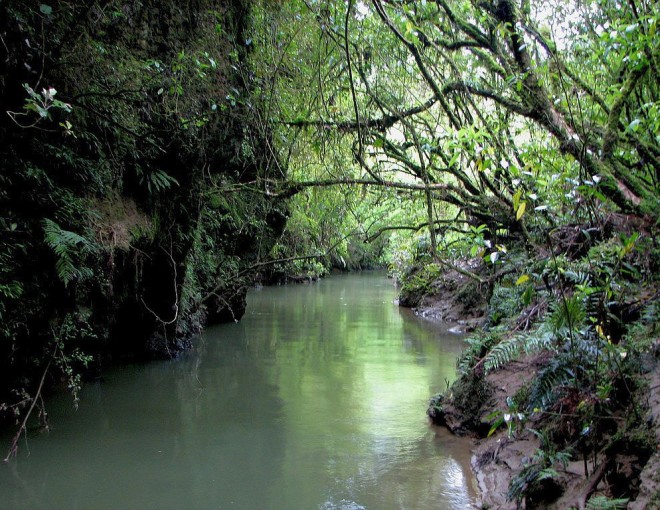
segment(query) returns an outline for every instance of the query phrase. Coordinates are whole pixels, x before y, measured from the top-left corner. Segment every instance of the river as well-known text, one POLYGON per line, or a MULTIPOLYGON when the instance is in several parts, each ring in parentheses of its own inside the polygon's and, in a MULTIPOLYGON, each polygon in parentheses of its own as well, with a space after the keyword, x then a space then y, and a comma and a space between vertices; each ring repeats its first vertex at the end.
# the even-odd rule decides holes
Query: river
POLYGON ((70 395, 58 395, 47 402, 51 428, 47 434, 33 435, 20 444, 19 457, 0 467, 0 509, 25 510, 236 509, 319 510, 460 509, 469 508, 473 497, 468 443, 430 425, 425 415, 427 399, 455 378, 455 360, 463 340, 395 305, 396 290, 382 273, 367 273, 331 276, 317 283, 255 289, 249 292, 247 313, 239 323, 210 327, 183 359, 109 369, 102 381, 84 386, 78 411, 73 410, 70 395))

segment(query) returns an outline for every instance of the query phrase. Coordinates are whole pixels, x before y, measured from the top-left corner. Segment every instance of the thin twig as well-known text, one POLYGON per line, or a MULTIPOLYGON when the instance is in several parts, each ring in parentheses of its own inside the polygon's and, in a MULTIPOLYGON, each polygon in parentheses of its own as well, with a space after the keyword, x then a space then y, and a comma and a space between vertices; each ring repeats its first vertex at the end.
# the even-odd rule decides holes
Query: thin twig
POLYGON ((173 269, 174 275, 173 281, 175 298, 174 307, 174 317, 170 321, 166 321, 159 317, 157 313, 150 308, 146 303, 142 297, 141 298, 142 303, 148 311, 152 313, 156 319, 160 322, 165 326, 172 324, 177 320, 179 311, 179 301, 177 285, 177 275, 176 264, 173 257, 170 252, 167 252, 161 245, 161 248, 169 257, 171 261, 173 269))

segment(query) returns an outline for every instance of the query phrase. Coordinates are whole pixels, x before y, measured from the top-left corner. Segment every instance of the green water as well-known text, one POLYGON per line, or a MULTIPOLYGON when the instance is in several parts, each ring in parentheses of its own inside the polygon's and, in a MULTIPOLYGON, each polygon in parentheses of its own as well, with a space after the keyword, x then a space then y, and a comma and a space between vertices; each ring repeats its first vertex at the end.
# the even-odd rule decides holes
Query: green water
POLYGON ((455 378, 455 358, 462 346, 462 340, 392 304, 397 292, 381 273, 333 276, 315 284, 265 288, 249 292, 248 311, 240 323, 211 327, 197 343, 195 350, 181 360, 117 368, 106 374, 102 382, 84 387, 78 412, 73 410, 70 396, 62 395, 48 402, 51 431, 21 443, 18 458, 0 467, 0 509, 229 509, 470 509, 472 482, 468 472, 469 445, 428 424, 425 413, 428 396, 444 388, 446 380, 455 378))

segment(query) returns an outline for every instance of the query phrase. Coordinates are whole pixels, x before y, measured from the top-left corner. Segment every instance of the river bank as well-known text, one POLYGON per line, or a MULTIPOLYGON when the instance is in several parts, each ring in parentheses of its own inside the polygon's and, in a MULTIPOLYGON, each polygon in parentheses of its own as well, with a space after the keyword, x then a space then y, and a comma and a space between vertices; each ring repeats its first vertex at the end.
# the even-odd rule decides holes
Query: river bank
MULTIPOLYGON (((456 332, 476 330, 469 340, 466 352, 459 359, 459 372, 463 364, 462 375, 446 393, 432 397, 428 413, 433 422, 450 430, 454 435, 472 437, 471 465, 479 490, 477 508, 492 509, 543 508, 547 509, 586 508, 613 508, 650 509, 659 508, 660 436, 660 342, 657 337, 636 363, 638 370, 634 377, 624 376, 622 383, 629 386, 610 393, 601 401, 566 385, 556 403, 545 408, 531 408, 525 404, 538 386, 534 384, 562 354, 550 348, 541 349, 528 353, 521 348, 518 356, 507 356, 493 365, 494 341, 484 343, 484 336, 506 336, 501 327, 493 327, 493 317, 502 303, 493 302, 502 291, 497 287, 477 300, 474 285, 457 292, 468 280, 456 270, 449 270, 423 293, 403 293, 402 305, 411 305, 417 314, 430 320, 454 323, 456 332), (465 305, 465 294, 472 295, 473 308, 468 310, 465 305), (625 403, 624 392, 633 404, 625 403), (472 360, 466 366, 466 353, 472 360)), ((514 330, 520 323, 520 316, 512 319, 507 328, 514 330)), ((530 324, 530 306, 522 314, 530 324)), ((537 310, 535 320, 539 321, 543 314, 537 310)), ((556 380, 547 384, 561 385, 556 380)))

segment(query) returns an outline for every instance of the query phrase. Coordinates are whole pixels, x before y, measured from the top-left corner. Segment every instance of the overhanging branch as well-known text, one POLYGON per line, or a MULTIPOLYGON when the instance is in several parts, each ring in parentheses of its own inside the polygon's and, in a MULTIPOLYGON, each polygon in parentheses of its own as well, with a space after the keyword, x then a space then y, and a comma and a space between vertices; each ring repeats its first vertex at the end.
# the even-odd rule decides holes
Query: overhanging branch
POLYGON ((417 106, 395 114, 388 115, 375 119, 364 119, 359 122, 354 120, 334 121, 328 121, 320 119, 314 120, 305 120, 301 119, 290 121, 274 121, 277 123, 291 127, 315 127, 325 129, 335 129, 339 131, 351 131, 355 130, 359 127, 374 129, 382 132, 393 126, 401 119, 424 112, 431 108, 438 100, 434 97, 417 106))

